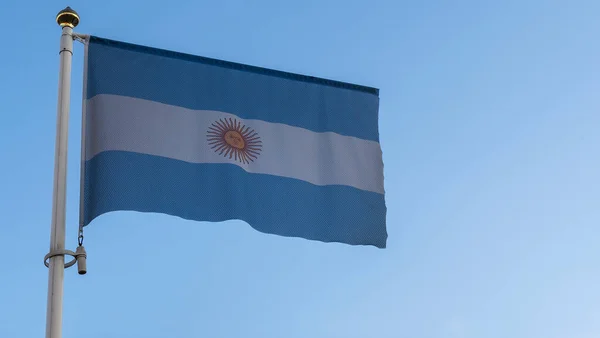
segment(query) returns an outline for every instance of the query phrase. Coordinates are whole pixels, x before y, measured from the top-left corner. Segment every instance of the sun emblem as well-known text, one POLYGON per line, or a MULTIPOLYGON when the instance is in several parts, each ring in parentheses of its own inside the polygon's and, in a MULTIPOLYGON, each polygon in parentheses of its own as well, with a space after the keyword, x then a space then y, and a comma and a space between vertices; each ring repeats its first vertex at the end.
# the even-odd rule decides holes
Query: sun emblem
POLYGON ((209 144, 213 150, 221 155, 245 164, 252 162, 257 158, 261 151, 262 143, 258 134, 252 129, 243 125, 235 119, 227 118, 214 122, 209 128, 207 132, 207 137, 209 144))

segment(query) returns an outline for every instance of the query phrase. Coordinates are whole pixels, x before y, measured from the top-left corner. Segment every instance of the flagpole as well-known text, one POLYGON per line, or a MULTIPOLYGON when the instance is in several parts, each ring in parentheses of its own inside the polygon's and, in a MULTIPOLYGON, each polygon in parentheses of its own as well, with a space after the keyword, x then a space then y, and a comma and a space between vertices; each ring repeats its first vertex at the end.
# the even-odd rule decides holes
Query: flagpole
POLYGON ((58 91, 57 120, 56 131, 55 156, 52 213, 50 243, 48 288, 46 327, 46 338, 61 338, 62 331, 63 288, 65 264, 65 238, 66 178, 68 127, 70 95, 71 64, 73 49, 73 29, 79 22, 79 15, 69 7, 68 7, 57 14, 56 20, 63 30, 60 41, 60 65, 58 91))

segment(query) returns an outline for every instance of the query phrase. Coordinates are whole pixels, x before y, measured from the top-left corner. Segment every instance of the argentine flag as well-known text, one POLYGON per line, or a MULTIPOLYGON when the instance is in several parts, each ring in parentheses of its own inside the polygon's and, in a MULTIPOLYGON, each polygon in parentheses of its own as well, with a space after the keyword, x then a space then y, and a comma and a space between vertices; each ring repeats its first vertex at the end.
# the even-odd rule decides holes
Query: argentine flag
POLYGON ((86 43, 85 55, 81 221, 85 227, 101 214, 120 210, 168 214, 190 220, 214 222, 236 219, 241 220, 263 233, 328 242, 385 247, 387 238, 382 153, 379 142, 378 121, 379 98, 377 89, 125 43, 92 36, 86 43))

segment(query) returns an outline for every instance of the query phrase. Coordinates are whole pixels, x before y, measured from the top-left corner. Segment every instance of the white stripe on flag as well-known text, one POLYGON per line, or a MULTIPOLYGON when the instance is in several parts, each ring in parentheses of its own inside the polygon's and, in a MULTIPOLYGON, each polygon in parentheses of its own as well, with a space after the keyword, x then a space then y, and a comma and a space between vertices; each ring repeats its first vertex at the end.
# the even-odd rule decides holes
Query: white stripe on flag
MULTIPOLYGON (((86 102, 88 129, 86 133, 86 161, 104 151, 127 151, 165 157, 195 163, 228 163, 235 164, 252 173, 260 173, 293 178, 319 185, 345 185, 372 192, 384 193, 382 155, 379 143, 329 132, 319 133, 302 128, 259 120, 244 120, 223 112, 189 109, 130 97, 102 94, 94 97, 86 102), (222 143, 206 133, 212 131, 220 132, 221 126, 214 122, 231 118, 254 130, 260 138, 260 147, 247 155, 257 156, 253 161, 244 162, 217 152, 210 147, 217 145, 217 150, 227 149, 226 145, 218 149, 222 143)), ((248 134, 246 143, 257 139, 248 134)), ((240 133, 230 133, 228 137, 239 137, 240 133)))

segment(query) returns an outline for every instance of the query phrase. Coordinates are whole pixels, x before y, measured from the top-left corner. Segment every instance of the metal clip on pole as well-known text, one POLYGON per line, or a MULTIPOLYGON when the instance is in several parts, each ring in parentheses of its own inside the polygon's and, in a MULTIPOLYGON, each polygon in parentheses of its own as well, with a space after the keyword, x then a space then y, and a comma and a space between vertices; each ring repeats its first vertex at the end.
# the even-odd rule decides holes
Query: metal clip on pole
POLYGON ((86 274, 87 270, 86 264, 87 255, 84 247, 83 246, 79 246, 76 250, 76 255, 78 270, 78 274, 82 275, 86 274))
POLYGON ((73 259, 67 263, 63 264, 65 269, 71 267, 77 263, 78 267, 78 274, 82 275, 86 274, 87 270, 87 264, 86 260, 87 258, 87 254, 83 246, 79 246, 76 250, 76 252, 69 250, 61 250, 53 251, 47 254, 44 258, 44 263, 46 267, 49 267, 49 260, 51 257, 68 255, 73 257, 73 259))

